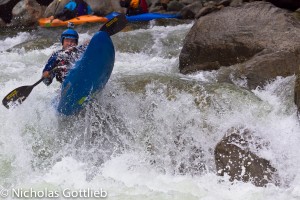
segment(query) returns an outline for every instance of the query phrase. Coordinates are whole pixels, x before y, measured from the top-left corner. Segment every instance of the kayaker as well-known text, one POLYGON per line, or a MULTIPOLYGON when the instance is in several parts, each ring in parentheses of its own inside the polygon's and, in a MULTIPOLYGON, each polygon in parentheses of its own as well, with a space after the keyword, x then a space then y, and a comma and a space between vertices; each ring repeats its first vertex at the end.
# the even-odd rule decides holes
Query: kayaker
POLYGON ((131 15, 135 15, 139 14, 148 13, 148 6, 146 0, 120 0, 120 4, 122 8, 123 7, 127 8, 127 10, 126 15, 131 16, 131 15))
POLYGON ((57 51, 52 54, 48 61, 43 70, 43 75, 44 79, 43 81, 47 86, 51 84, 54 77, 56 77, 56 80, 62 83, 67 73, 74 63, 78 60, 80 56, 85 50, 89 42, 89 41, 85 42, 83 45, 77 46, 79 37, 78 33, 71 27, 70 27, 62 33, 61 36, 60 40, 62 44, 62 49, 57 51))
POLYGON ((67 20, 80 16, 85 15, 89 15, 93 13, 92 9, 91 8, 84 0, 70 0, 64 7, 64 9, 60 12, 50 17, 50 19, 51 21, 56 18, 57 18, 64 21, 67 20))

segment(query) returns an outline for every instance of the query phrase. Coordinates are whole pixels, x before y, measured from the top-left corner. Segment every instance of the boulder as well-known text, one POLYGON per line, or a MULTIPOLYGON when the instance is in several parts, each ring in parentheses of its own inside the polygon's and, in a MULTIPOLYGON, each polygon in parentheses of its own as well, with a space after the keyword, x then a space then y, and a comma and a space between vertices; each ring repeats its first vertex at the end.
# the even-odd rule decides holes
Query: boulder
POLYGON ((232 182, 235 180, 246 182, 250 182, 256 186, 260 187, 265 186, 269 183, 272 183, 276 185, 279 185, 277 170, 271 165, 270 161, 267 160, 258 156, 252 152, 250 150, 249 146, 255 146, 257 150, 258 150, 269 144, 265 143, 261 143, 259 138, 254 137, 249 130, 241 130, 232 128, 234 129, 228 131, 228 132, 220 142, 216 146, 214 154, 215 154, 215 159, 216 167, 218 175, 223 176, 227 174, 232 182))
POLYGON ((184 74, 201 70, 216 70, 221 67, 226 67, 231 66, 233 78, 246 78, 248 88, 255 88, 278 76, 288 76, 296 73, 300 62, 300 25, 299 21, 295 19, 291 13, 286 10, 275 7, 273 4, 266 2, 253 2, 251 3, 246 3, 239 7, 226 7, 219 11, 211 13, 197 20, 186 37, 179 58, 179 65, 180 71, 184 74))
POLYGON ((97 15, 104 16, 113 11, 114 11, 113 9, 112 2, 114 2, 114 5, 118 5, 115 3, 119 0, 85 0, 91 7, 95 14, 97 15))
POLYGON ((38 3, 43 6, 47 6, 52 2, 54 1, 52 0, 36 0, 37 2, 38 3))
POLYGON ((11 0, 1 0, 0 3, 0 5, 2 5, 7 3, 11 0))
POLYGON ((43 8, 34 0, 22 0, 14 7, 12 11, 13 17, 11 24, 12 26, 29 25, 34 25, 42 15, 43 13, 43 8))
POLYGON ((167 11, 171 11, 170 12, 174 11, 176 12, 181 10, 185 5, 182 3, 175 1, 171 1, 168 5, 167 7, 167 11))
POLYGON ((201 8, 203 8, 203 6, 201 2, 195 2, 191 4, 186 6, 181 10, 179 14, 180 14, 180 16, 184 19, 194 19, 196 15, 201 8))
POLYGON ((230 2, 230 6, 234 7, 241 6, 244 2, 244 0, 233 0, 230 2))
POLYGON ((6 23, 10 23, 12 18, 12 10, 17 3, 21 1, 22 0, 5 0, 0 3, 0 18, 6 23))
POLYGON ((0 17, 0 27, 3 26, 7 25, 6 24, 0 17))
POLYGON ((220 7, 218 7, 215 5, 208 5, 204 7, 199 10, 195 17, 196 19, 200 19, 199 18, 208 14, 212 12, 216 11, 220 9, 220 7))

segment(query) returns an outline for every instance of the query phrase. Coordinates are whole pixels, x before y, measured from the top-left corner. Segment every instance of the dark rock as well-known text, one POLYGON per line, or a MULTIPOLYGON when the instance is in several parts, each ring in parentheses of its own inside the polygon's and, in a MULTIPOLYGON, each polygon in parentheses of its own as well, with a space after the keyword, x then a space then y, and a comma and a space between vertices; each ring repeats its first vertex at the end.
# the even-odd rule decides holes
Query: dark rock
POLYGON ((223 0, 216 5, 220 6, 218 5, 223 5, 225 7, 230 5, 231 1, 229 0, 223 0))
POLYGON ((254 89, 258 86, 261 86, 265 84, 267 80, 272 80, 277 76, 281 76, 285 77, 290 76, 296 73, 297 69, 300 64, 299 53, 297 52, 294 53, 289 51, 278 51, 267 54, 259 55, 255 55, 255 59, 251 59, 242 64, 235 65, 236 70, 230 74, 237 78, 245 76, 247 79, 248 86, 250 89, 254 89))
POLYGON ((180 12, 180 16, 184 19, 194 19, 199 10, 203 7, 202 3, 200 2, 196 2, 194 3, 193 3, 184 7, 180 12))
POLYGON ((247 3, 240 7, 226 7, 218 12, 214 12, 199 19, 194 25, 186 37, 184 43, 179 59, 180 64, 179 68, 182 73, 187 73, 199 70, 214 70, 224 66, 232 66, 232 69, 237 76, 244 77, 248 80, 248 88, 254 88, 278 76, 288 76, 293 74, 297 71, 300 60, 300 24, 288 11, 278 8, 271 4, 266 2, 254 2, 252 3, 247 3))
POLYGON ((198 19, 201 17, 206 15, 217 10, 219 10, 219 8, 215 5, 209 5, 207 6, 206 6, 200 9, 198 13, 196 14, 195 18, 198 19))
POLYGON ((176 1, 172 1, 168 4, 167 9, 167 11, 180 11, 185 5, 182 3, 176 1))
POLYGON ((54 0, 46 9, 43 15, 43 17, 49 17, 56 14, 63 9, 65 5, 68 1, 69 0, 54 0))
POLYGON ((254 144, 258 150, 269 144, 259 142, 260 138, 253 137, 249 130, 245 130, 241 133, 239 130, 233 129, 228 132, 229 136, 225 136, 217 145, 215 149, 215 156, 216 168, 218 172, 218 175, 223 176, 226 174, 230 177, 230 181, 236 180, 246 182, 250 182, 259 187, 264 186, 269 183, 272 183, 279 186, 277 170, 271 165, 269 161, 256 155, 249 150, 249 145, 253 146, 254 144))
POLYGON ((12 10, 13 18, 10 25, 15 26, 25 25, 29 26, 31 25, 35 25, 40 17, 42 17, 43 11, 44 9, 34 0, 25 0, 27 1, 22 1, 17 4, 12 10))
POLYGON ((12 10, 17 3, 21 1, 22 0, 12 0, 8 1, 4 1, 6 2, 5 4, 1 4, 0 7, 0 18, 2 18, 2 20, 6 23, 10 23, 12 19, 13 15, 12 17, 12 10))
POLYGON ((298 10, 296 9, 300 8, 300 1, 298 0, 267 0, 267 1, 272 3, 276 6, 278 7, 287 9, 292 10, 298 10))
POLYGON ((230 6, 235 7, 240 6, 245 2, 242 0, 232 0, 230 4, 230 6))
POLYGON ((0 5, 2 5, 7 3, 11 0, 2 0, 1 2, 0 0, 0 5))
POLYGON ((37 2, 38 3, 43 6, 47 6, 52 2, 54 1, 52 0, 36 0, 37 2))

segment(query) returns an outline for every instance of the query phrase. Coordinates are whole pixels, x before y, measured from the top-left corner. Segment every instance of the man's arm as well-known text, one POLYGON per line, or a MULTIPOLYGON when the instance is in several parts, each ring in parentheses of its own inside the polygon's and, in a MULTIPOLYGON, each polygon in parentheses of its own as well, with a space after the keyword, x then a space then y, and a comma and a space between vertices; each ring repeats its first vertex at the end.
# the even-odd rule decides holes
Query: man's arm
POLYGON ((49 85, 51 84, 54 77, 55 77, 55 73, 51 73, 50 71, 56 66, 57 62, 57 53, 54 53, 49 59, 43 70, 43 74, 44 80, 43 79, 44 84, 48 86, 49 85))

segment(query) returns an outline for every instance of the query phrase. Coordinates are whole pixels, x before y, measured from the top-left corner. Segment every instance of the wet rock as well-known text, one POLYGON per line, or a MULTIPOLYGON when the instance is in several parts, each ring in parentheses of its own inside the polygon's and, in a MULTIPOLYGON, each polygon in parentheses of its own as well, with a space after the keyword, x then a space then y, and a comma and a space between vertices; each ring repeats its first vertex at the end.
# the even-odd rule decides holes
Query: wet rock
POLYGON ((246 182, 250 182, 256 186, 264 186, 269 183, 272 183, 279 186, 277 171, 271 164, 270 161, 260 157, 250 151, 249 146, 255 146, 258 150, 269 144, 260 142, 260 138, 255 138, 249 130, 232 129, 228 131, 228 133, 217 145, 215 149, 215 161, 218 175, 223 176, 226 174, 230 177, 230 181, 236 180, 246 182))
POLYGON ((181 0, 178 2, 182 3, 186 5, 192 4, 196 2, 202 3, 200 1, 194 0, 181 0))
POLYGON ((12 10, 15 5, 22 0, 5 0, 1 2, 0 7, 0 18, 6 23, 10 23, 12 18, 12 10))
POLYGON ((7 25, 6 24, 0 17, 0 27, 3 26, 7 25))
POLYGON ((116 11, 122 13, 126 13, 126 8, 123 8, 121 7, 119 2, 121 1, 117 0, 111 0, 111 4, 113 11, 116 11))
POLYGON ((297 106, 298 110, 298 116, 300 116, 300 67, 299 65, 298 72, 296 74, 295 91, 294 89, 294 101, 297 106))
POLYGON ((150 1, 152 2, 148 4, 149 8, 148 7, 149 11, 150 12, 155 12, 166 11, 168 6, 168 3, 171 1, 169 0, 153 0, 155 1, 150 1))
POLYGON ((240 6, 245 2, 242 0, 232 0, 230 4, 230 6, 235 7, 240 6))
POLYGON ((182 3, 176 1, 172 1, 168 4, 167 11, 180 11, 185 5, 182 3))
POLYGON ((184 19, 194 19, 196 15, 201 8, 203 8, 203 6, 201 2, 197 2, 193 3, 184 7, 180 12, 180 16, 184 19))
POLYGON ((91 7, 93 11, 96 15, 104 16, 113 11, 119 10, 120 9, 119 1, 117 0, 86 0, 86 1, 91 7), (118 4, 119 6, 116 10, 113 9, 113 5, 117 6, 118 4))
POLYGON ((14 7, 12 11, 13 17, 11 24, 13 26, 18 26, 26 24, 27 25, 34 25, 42 15, 43 11, 43 8, 34 0, 22 0, 14 7))
POLYGON ((223 0, 216 5, 223 5, 225 8, 225 6, 229 6, 231 2, 230 0, 223 0))
POLYGON ((53 0, 36 0, 37 2, 38 3, 43 6, 48 6, 49 4, 53 2, 53 0))
POLYGON ((198 19, 201 17, 206 15, 212 12, 219 10, 219 8, 215 5, 210 5, 206 6, 200 9, 196 15, 195 18, 198 19))
POLYGON ((290 76, 296 73, 297 69, 300 64, 299 53, 297 52, 286 51, 282 50, 282 51, 273 52, 268 54, 256 55, 254 59, 251 59, 241 64, 234 65, 235 69, 231 74, 231 77, 239 78, 243 77, 247 77, 247 84, 250 89, 254 89, 258 86, 262 86, 269 80, 273 80, 277 76, 281 76, 285 77, 290 76))
POLYGON ((2 0, 1 2, 0 0, 0 5, 2 5, 7 3, 11 0, 2 0))
POLYGON ((248 88, 254 88, 278 76, 287 76, 295 74, 300 63, 300 23, 287 11, 276 7, 270 3, 264 2, 254 2, 245 4, 240 7, 226 7, 221 10, 202 17, 195 23, 186 37, 179 59, 180 64, 179 68, 182 73, 187 73, 199 70, 215 70, 230 65, 235 78, 244 77, 247 81, 248 88))
POLYGON ((57 13, 63 9, 65 5, 69 0, 54 0, 46 9, 43 15, 43 17, 49 17, 56 14, 57 13))

